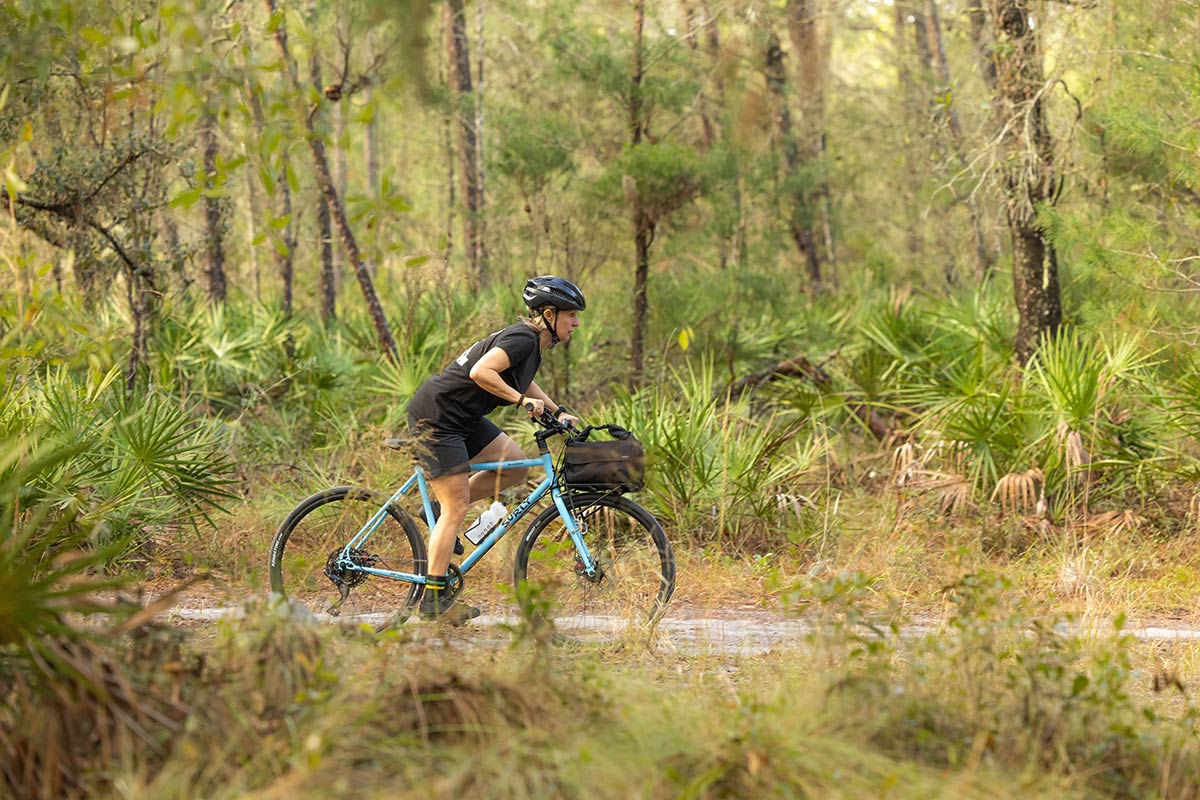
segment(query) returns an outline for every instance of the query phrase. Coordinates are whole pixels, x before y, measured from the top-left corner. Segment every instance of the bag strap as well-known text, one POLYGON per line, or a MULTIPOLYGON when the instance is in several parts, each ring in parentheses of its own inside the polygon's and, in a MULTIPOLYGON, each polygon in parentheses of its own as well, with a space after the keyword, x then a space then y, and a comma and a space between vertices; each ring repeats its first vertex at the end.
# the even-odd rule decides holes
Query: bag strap
POLYGON ((588 439, 592 431, 601 430, 607 431, 614 440, 629 440, 634 438, 632 433, 623 427, 611 424, 603 424, 594 426, 590 425, 585 427, 578 433, 571 436, 569 441, 574 442, 582 442, 588 439))
POLYGON ((604 429, 616 440, 627 440, 633 438, 633 434, 625 428, 611 424, 607 424, 605 425, 597 426, 597 428, 604 429))

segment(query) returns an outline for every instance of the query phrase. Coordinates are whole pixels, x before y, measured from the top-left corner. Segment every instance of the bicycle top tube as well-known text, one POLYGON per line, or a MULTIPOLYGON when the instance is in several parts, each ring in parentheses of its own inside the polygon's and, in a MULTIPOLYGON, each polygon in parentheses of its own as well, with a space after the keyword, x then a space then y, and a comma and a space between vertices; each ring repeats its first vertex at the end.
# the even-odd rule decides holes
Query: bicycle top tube
POLYGON ((493 462, 473 463, 469 465, 470 472, 486 471, 500 469, 506 469, 523 468, 541 466, 546 466, 542 456, 534 459, 522 459, 499 462, 493 462))

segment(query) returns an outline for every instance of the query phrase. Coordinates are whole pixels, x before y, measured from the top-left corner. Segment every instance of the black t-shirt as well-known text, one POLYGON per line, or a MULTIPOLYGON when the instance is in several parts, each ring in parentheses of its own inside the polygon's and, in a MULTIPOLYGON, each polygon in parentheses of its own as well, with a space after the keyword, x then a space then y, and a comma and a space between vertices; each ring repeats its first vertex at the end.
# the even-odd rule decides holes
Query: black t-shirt
POLYGON ((495 347, 500 347, 508 356, 511 366, 498 374, 506 384, 522 394, 526 392, 541 363, 541 351, 538 332, 521 323, 515 323, 475 343, 437 374, 423 382, 409 404, 408 415, 410 419, 431 422, 436 428, 468 433, 477 428, 481 419, 500 405, 508 405, 507 401, 482 388, 470 376, 470 371, 483 356, 495 347))

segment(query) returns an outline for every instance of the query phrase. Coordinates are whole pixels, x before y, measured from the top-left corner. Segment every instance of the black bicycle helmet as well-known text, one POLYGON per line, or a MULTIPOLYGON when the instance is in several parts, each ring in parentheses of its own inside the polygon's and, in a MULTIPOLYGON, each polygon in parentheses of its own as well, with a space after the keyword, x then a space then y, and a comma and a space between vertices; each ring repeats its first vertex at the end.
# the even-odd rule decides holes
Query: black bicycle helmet
POLYGON ((583 292, 572 282, 558 276, 546 275, 529 279, 525 286, 522 297, 527 307, 534 310, 549 306, 559 310, 569 310, 582 311, 587 307, 583 292))

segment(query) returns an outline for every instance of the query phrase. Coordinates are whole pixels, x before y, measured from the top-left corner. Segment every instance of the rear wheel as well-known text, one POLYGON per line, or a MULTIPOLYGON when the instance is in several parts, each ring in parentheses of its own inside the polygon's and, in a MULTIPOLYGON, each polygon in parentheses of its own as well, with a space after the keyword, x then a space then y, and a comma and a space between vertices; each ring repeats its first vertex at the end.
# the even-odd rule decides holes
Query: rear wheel
POLYGON ((528 597, 533 615, 576 621, 589 627, 600 621, 654 622, 661 616, 674 590, 675 564, 672 549, 660 524, 643 507, 623 497, 604 495, 578 495, 570 499, 576 519, 584 529, 584 540, 597 567, 597 574, 588 576, 556 507, 545 509, 529 527, 515 555, 514 578, 519 597, 528 597))
MULTIPOLYGON (((334 615, 370 622, 383 621, 397 612, 406 615, 419 600, 424 585, 364 573, 351 569, 339 569, 336 562, 345 545, 388 500, 387 496, 361 488, 344 486, 322 491, 302 501, 285 519, 276 533, 270 555, 269 574, 272 591, 304 606, 316 615, 334 615)), ((382 522, 360 549, 350 555, 356 564, 420 575, 425 574, 427 563, 425 545, 417 526, 405 510, 390 505, 382 522)))

